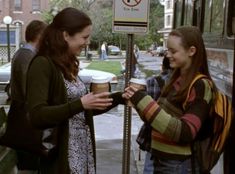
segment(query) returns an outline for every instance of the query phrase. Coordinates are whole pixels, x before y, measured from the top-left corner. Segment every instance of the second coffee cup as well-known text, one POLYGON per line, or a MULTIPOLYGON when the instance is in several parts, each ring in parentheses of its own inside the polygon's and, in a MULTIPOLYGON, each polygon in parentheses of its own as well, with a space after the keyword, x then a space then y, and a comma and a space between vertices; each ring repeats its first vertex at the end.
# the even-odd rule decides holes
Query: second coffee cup
MULTIPOLYGON (((143 79, 131 78, 129 82, 130 86, 132 86, 138 89, 139 90, 146 90, 146 84, 147 86, 146 81, 147 80, 143 79)), ((127 102, 127 104, 128 106, 133 107, 133 105, 129 99, 127 102)))
POLYGON ((144 79, 131 78, 130 81, 130 86, 132 86, 140 90, 146 90, 146 80, 144 79))

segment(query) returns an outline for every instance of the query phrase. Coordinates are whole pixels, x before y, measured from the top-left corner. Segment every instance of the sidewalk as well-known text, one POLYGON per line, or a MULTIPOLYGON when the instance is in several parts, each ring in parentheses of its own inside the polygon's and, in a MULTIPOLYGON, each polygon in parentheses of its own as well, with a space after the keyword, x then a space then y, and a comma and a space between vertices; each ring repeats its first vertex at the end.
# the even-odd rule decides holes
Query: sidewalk
MULTIPOLYGON (((123 143, 123 127, 124 109, 124 105, 120 105, 108 112, 98 116, 94 117, 96 140, 97 164, 97 174, 122 174, 122 155, 123 147, 122 149, 123 143)), ((143 122, 140 119, 135 110, 132 110, 132 114, 131 140, 130 166, 130 174, 142 174, 144 152, 141 152, 141 159, 139 159, 139 149, 137 144, 135 140, 141 126, 143 122)))

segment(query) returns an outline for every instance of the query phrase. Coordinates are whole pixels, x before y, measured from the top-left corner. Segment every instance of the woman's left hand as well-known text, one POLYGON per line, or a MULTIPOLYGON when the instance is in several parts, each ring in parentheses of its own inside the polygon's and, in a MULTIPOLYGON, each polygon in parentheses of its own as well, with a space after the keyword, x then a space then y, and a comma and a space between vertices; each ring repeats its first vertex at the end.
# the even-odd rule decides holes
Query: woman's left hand
POLYGON ((107 108, 107 107, 112 105, 113 98, 109 98, 110 94, 109 92, 102 92, 104 93, 95 94, 91 93, 87 94, 81 98, 81 101, 83 105, 84 109, 94 109, 103 110, 107 108))

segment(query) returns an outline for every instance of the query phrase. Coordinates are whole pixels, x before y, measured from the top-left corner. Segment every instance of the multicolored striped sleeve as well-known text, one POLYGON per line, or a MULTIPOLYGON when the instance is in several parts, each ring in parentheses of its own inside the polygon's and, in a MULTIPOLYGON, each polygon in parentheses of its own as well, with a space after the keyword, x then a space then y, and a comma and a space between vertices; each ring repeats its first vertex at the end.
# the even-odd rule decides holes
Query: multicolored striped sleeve
POLYGON ((156 101, 155 101, 143 91, 138 91, 131 99, 132 103, 136 106, 136 109, 143 120, 151 123, 151 126, 156 130, 171 140, 176 142, 187 143, 193 140, 198 132, 201 126, 202 122, 209 113, 210 103, 212 96, 211 88, 207 80, 198 80, 201 82, 196 82, 193 87, 190 93, 189 101, 187 103, 186 107, 185 114, 180 117, 175 117, 169 114, 158 105, 156 101))

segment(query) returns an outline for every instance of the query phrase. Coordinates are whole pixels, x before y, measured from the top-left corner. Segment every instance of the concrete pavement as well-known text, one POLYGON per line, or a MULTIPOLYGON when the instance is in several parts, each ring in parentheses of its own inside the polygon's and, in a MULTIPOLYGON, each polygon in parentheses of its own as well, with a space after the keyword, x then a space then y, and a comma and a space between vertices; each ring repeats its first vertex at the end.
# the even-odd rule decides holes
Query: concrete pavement
MULTIPOLYGON (((120 105, 107 113, 97 116, 94 119, 96 136, 97 156, 97 174, 122 174, 122 161, 123 131, 124 105, 120 105)), ((138 169, 137 167, 135 150, 136 146, 133 144, 135 139, 132 139, 131 145, 130 162, 130 174, 138 174, 138 169)), ((136 135, 138 132, 141 125, 142 125, 142 121, 133 113, 132 120, 131 135, 136 135)))

